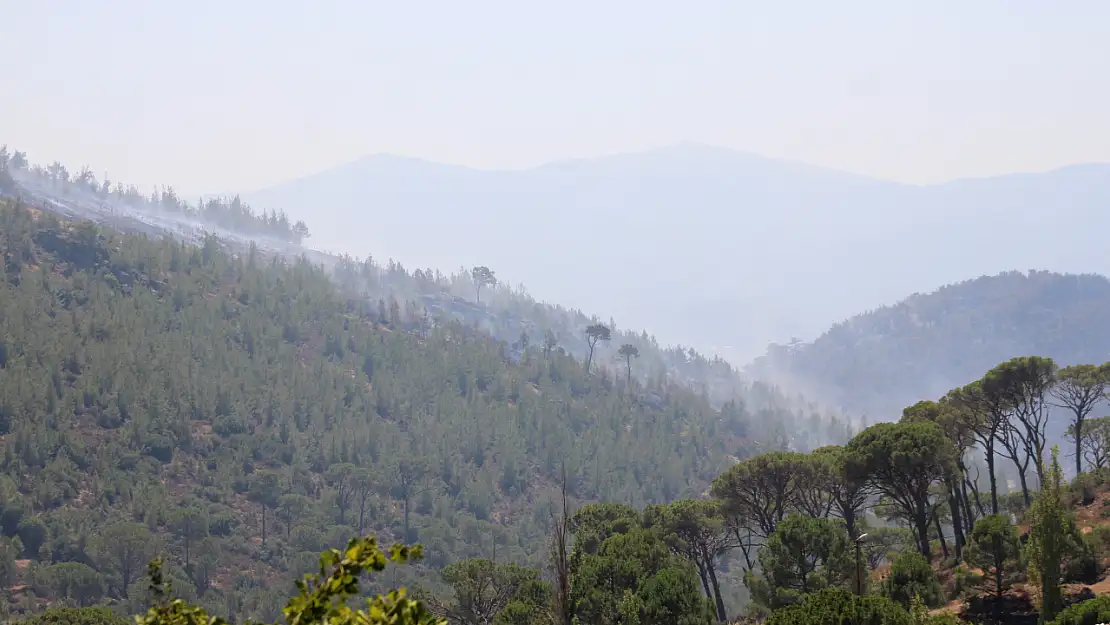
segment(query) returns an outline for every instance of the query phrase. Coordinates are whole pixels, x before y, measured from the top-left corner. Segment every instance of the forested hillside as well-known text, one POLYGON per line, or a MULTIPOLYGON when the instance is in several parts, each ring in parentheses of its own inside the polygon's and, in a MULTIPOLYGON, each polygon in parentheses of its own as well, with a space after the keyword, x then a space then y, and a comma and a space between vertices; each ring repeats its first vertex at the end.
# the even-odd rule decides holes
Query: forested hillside
POLYGON ((772 346, 767 355, 749 367, 748 373, 766 379, 777 379, 831 405, 841 407, 851 414, 865 414, 873 420, 891 420, 902 407, 922 397, 936 396, 995 364, 1015 355, 1042 354, 1064 365, 1110 360, 1110 337, 1105 324, 1110 312, 1110 280, 1098 275, 1066 275, 1041 271, 986 276, 944 287, 932 293, 914 295, 892 306, 881 308, 839 323, 811 343, 772 346))
POLYGON ((175 586, 228 614, 271 616, 290 576, 312 568, 316 551, 365 532, 425 543, 433 570, 467 556, 489 555, 526 564, 544 556, 562 470, 572 501, 604 500, 638 506, 700 495, 726 466, 758 449, 747 435, 756 416, 737 400, 715 409, 706 396, 662 376, 643 381, 595 363, 591 370, 553 345, 528 345, 516 358, 489 335, 457 322, 430 319, 396 302, 375 302, 343 295, 321 268, 302 260, 289 263, 251 251, 233 258, 212 237, 201 247, 103 231, 90 224, 61 223, 50 214, 5 202, 0 209, 0 244, 6 267, 0 290, 0 432, 3 436, 2 474, 3 575, 13 590, 10 608, 22 612, 65 597, 84 605, 111 598, 137 609, 145 599, 141 577, 144 558, 161 550, 172 553, 175 586))
POLYGON ((475 267, 446 274, 436 269, 408 269, 392 259, 332 255, 302 246, 309 229, 302 221, 292 225, 281 209, 256 210, 235 197, 203 199, 191 204, 181 199, 170 184, 145 195, 134 186, 97 179, 87 165, 74 174, 60 162, 34 165, 25 152, 0 146, 0 196, 19 197, 30 205, 75 220, 89 220, 117 231, 159 237, 168 236, 200 246, 212 234, 233 254, 254 253, 264 258, 278 257, 293 261, 302 257, 325 268, 346 296, 376 303, 380 321, 394 316, 392 301, 397 301, 397 313, 424 325, 451 320, 484 331, 502 343, 508 355, 519 362, 525 347, 549 345, 579 359, 589 358, 599 366, 620 369, 643 382, 669 380, 706 394, 715 407, 740 400, 754 416, 746 437, 773 447, 810 449, 848 436, 848 423, 797 394, 786 396, 777 386, 743 379, 734 367, 722 359, 707 357, 686 346, 663 346, 646 332, 621 329, 612 318, 605 320, 559 305, 535 300, 522 285, 506 284, 490 267, 475 267), (608 331, 608 340, 589 341, 585 329, 601 323, 608 331))
POLYGON ((134 185, 107 179, 98 179, 88 165, 72 172, 58 160, 45 165, 29 162, 26 152, 11 150, 4 144, 0 149, 0 192, 15 190, 17 185, 40 194, 59 193, 102 204, 113 204, 144 213, 168 213, 184 219, 215 225, 236 233, 296 243, 300 243, 310 235, 304 221, 292 222, 283 211, 256 211, 237 196, 229 198, 207 198, 191 203, 179 196, 172 186, 165 186, 146 195, 134 185))
MULTIPOLYGON (((835 614, 875 623, 951 624, 951 617, 925 614, 945 603, 974 622, 1034 622, 1038 614, 1099 615, 1108 601, 1091 598, 1110 562, 1110 528, 1072 510, 1105 502, 1110 426, 1090 412, 1110 387, 1106 365, 1059 370, 1050 358, 1016 358, 906 405, 898 421, 856 431, 814 415, 815 432, 798 435, 809 417, 782 408, 772 387, 737 384, 730 369, 684 350, 663 350, 642 334, 643 360, 632 336, 592 318, 573 339, 536 328, 484 308, 492 293, 520 305, 528 296, 496 289, 494 273, 483 266, 450 278, 340 258, 329 270, 304 258, 287 260, 252 245, 235 253, 211 235, 200 246, 100 229, 7 199, 0 202, 0 323, 0 572, 7 618, 68 606, 110 605, 113 614, 137 614, 161 600, 143 576, 146 561, 159 555, 173 594, 235 621, 279 619, 293 577, 317 569, 317 553, 359 535, 423 545, 424 559, 414 567, 393 566, 365 539, 330 557, 342 579, 365 581, 361 594, 405 584, 436 614, 466 625, 572 624, 708 625, 746 612, 773 625, 809 625, 835 614), (1067 491, 1046 440, 1053 401, 1075 408, 1071 434, 1089 473, 1067 491), (836 445, 801 454, 787 446, 821 438, 836 445), (1008 488, 993 451, 1003 455, 1020 484, 1008 488), (462 284, 474 290, 474 303, 448 295, 462 284), (764 406, 751 408, 752 389, 764 389, 764 406), (1064 582, 1091 585, 1064 597, 1064 582), (754 431, 774 432, 781 437, 756 441, 754 431), (407 301, 394 284, 419 291, 407 301), (512 343, 496 337, 524 327, 512 343)), ((112 622, 110 613, 49 611, 46 623, 112 622)), ((183 604, 161 604, 144 623, 170 625, 183 604)), ((329 593, 349 588, 344 582, 307 588, 329 593)), ((958 306, 930 314, 934 328, 958 306)), ((311 597, 289 609, 314 611, 311 597)))

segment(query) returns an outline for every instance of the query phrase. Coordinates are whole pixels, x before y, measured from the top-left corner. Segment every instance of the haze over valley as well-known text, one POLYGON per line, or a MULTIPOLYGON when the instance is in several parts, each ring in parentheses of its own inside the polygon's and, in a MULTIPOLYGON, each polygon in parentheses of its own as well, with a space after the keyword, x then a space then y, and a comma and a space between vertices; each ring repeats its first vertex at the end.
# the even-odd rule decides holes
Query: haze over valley
POLYGON ((339 167, 243 196, 257 206, 280 207, 313 224, 313 247, 398 260, 407 266, 445 269, 480 264, 492 266, 508 282, 525 284, 533 296, 617 319, 624 327, 647 328, 662 342, 687 344, 723 356, 740 366, 763 353, 769 343, 814 339, 829 326, 858 313, 969 278, 1017 269, 1110 273, 1110 262, 1102 252, 1102 232, 1110 231, 1110 164, 1080 164, 1044 173, 1026 173, 921 186, 902 184, 697 144, 682 144, 644 152, 562 162, 516 171, 479 170, 387 155, 370 156, 339 167))

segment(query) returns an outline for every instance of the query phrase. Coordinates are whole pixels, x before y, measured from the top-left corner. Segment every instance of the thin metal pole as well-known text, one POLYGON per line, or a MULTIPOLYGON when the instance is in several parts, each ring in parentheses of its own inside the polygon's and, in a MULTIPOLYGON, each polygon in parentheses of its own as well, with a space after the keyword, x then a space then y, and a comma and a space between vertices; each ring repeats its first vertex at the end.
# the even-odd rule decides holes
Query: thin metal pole
POLYGON ((861 554, 861 549, 860 540, 855 540, 856 560, 856 566, 857 588, 857 596, 862 596, 862 577, 861 554))

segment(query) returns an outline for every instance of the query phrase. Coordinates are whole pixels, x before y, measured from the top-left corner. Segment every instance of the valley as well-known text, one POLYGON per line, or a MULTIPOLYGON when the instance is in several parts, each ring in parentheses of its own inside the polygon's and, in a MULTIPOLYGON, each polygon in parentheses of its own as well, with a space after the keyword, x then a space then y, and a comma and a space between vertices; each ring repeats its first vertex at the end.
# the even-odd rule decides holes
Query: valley
MULTIPOLYGON (((15 171, 0 200, 0 250, 4 253, 0 354, 0 572, 6 585, 5 619, 72 607, 110 606, 98 619, 140 612, 157 601, 141 572, 148 559, 159 555, 175 596, 229 619, 279 620, 293 579, 316 570, 316 554, 357 536, 422 545, 425 559, 363 580, 362 595, 405 585, 436 614, 466 624, 559 623, 563 613, 590 623, 623 623, 625 613, 649 623, 711 623, 746 615, 775 624, 810 623, 803 614, 852 604, 849 538, 875 534, 868 548, 868 610, 901 624, 922 600, 937 624, 946 623, 941 604, 965 616, 981 608, 987 580, 976 533, 997 513, 1012 514, 1018 531, 1034 542, 1050 504, 1085 521, 1068 550, 1061 580, 1100 592, 1110 555, 1090 511, 1106 488, 1096 460, 1076 483, 1042 490, 1032 458, 1067 429, 1047 399, 1064 365, 1102 362, 1096 322, 1109 307, 1105 278, 1034 272, 979 278, 841 323, 813 343, 778 347, 746 369, 567 308, 541 304, 482 265, 453 275, 308 249, 309 230, 277 212, 255 212, 237 196, 189 205, 166 188, 151 197, 51 176, 44 169, 15 171), (973 435, 987 414, 1003 420, 997 431, 1011 456, 986 465, 973 435), (981 387, 1027 402, 986 410, 981 387), (792 553, 812 540, 823 546, 805 564, 792 553), (483 598, 472 584, 493 584, 500 599, 483 598), (840 407, 832 412, 807 399, 811 391, 840 407), (1031 353, 1054 360, 1010 360, 1031 353)), ((1097 391, 1088 411, 1093 459, 1106 447, 1097 391)), ((1004 589, 1030 606, 1040 600, 1023 568, 1004 589)))

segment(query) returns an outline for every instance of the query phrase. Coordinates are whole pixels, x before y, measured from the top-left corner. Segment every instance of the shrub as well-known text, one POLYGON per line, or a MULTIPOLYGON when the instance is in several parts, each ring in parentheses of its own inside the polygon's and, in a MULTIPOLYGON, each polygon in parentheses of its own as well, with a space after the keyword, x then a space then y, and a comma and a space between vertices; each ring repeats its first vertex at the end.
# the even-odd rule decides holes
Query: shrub
POLYGON ((928 608, 920 597, 915 596, 912 600, 909 609, 912 625, 960 625, 960 621, 956 615, 947 612, 935 615, 929 614, 928 608))
POLYGON ((800 603, 774 611, 764 625, 811 625, 815 624, 828 625, 914 625, 909 613, 903 608, 886 597, 874 595, 859 597, 841 588, 828 588, 813 594, 807 595, 800 603))
POLYGON ((987 586, 992 594, 999 597, 1016 581, 1020 578, 1023 568, 1021 560, 1022 556, 1022 549, 1016 530, 1005 515, 989 515, 978 520, 968 538, 968 548, 965 555, 968 564, 981 569, 986 573, 987 586))
MULTIPOLYGON (((320 560, 320 573, 309 581, 298 581, 299 595, 291 598, 284 610, 288 622, 306 625, 355 625, 446 625, 446 620, 433 617, 421 603, 408 598, 404 587, 383 595, 377 595, 365 601, 366 608, 354 609, 346 605, 348 599, 359 595, 359 579, 365 574, 383 571, 390 561, 400 564, 423 555, 419 545, 412 548, 396 545, 385 554, 372 537, 351 540, 344 551, 334 549, 324 552, 320 560)), ((136 625, 188 625, 198 623, 225 623, 222 619, 211 618, 204 609, 180 600, 171 600, 167 593, 159 559, 150 564, 149 588, 157 603, 146 614, 135 618, 136 625)), ((868 621, 865 625, 877 624, 881 621, 868 621)), ((903 625, 901 621, 892 621, 893 625, 903 625)))
POLYGON ((1104 595, 1099 597, 1070 606, 1061 612, 1049 625, 1093 625, 1110 622, 1110 595, 1104 595))
POLYGON ((1089 549, 1096 559, 1101 561, 1110 558, 1110 526, 1100 525, 1093 528, 1089 533, 1083 537, 1089 549))
POLYGON ((898 556, 894 561, 889 575, 883 582, 881 588, 882 594, 905 608, 909 608, 915 596, 920 598, 923 603, 929 607, 936 607, 942 604, 942 588, 936 573, 924 556, 915 551, 907 551, 898 556))
POLYGON ((132 625, 129 620, 116 615, 109 609, 105 607, 88 607, 86 608, 52 608, 35 617, 21 621, 17 621, 15 625, 132 625))
POLYGON ((960 598, 965 598, 972 593, 977 592, 982 585, 984 581, 983 575, 977 573, 962 565, 955 570, 954 579, 954 584, 951 595, 950 593, 947 599, 952 600, 960 598))

